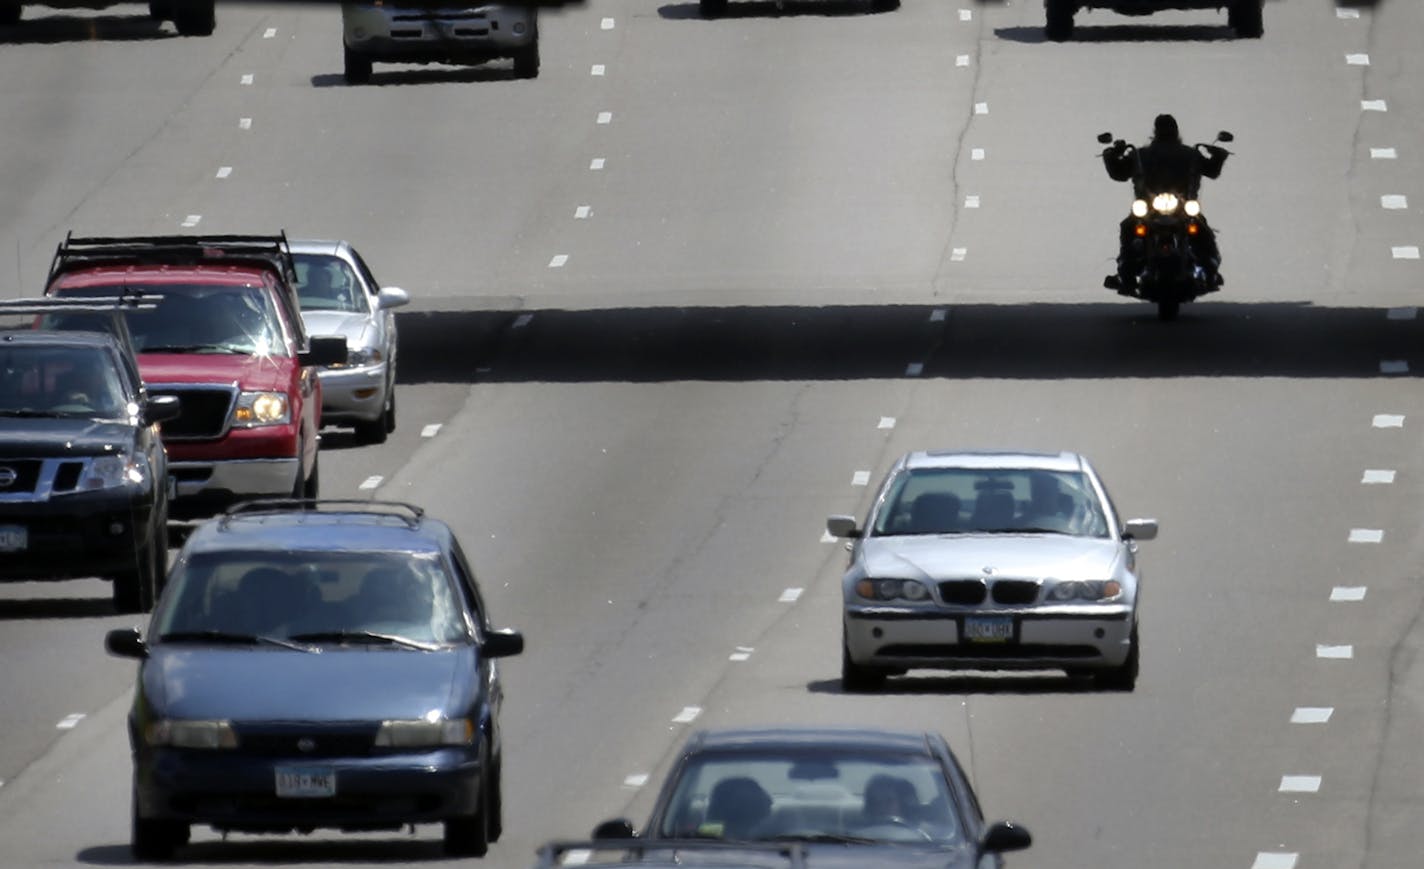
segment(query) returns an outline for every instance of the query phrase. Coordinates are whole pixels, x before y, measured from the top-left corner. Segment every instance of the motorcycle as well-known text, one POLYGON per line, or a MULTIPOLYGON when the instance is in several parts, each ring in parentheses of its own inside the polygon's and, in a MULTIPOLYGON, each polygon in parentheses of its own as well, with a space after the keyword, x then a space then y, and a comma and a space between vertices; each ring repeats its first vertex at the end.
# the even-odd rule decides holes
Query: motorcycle
MULTIPOLYGON (((1132 234, 1126 249, 1132 253, 1133 273, 1108 275, 1103 284, 1122 295, 1156 303, 1160 320, 1175 320, 1181 304, 1220 289, 1215 262, 1207 262, 1200 254, 1198 240, 1210 231, 1201 210, 1200 200, 1176 192, 1148 190, 1134 200, 1124 229, 1132 234)), ((1230 132, 1220 131, 1214 143, 1195 145, 1198 150, 1214 148, 1218 142, 1229 143, 1235 139, 1230 132)), ((1112 134, 1106 132, 1097 136, 1100 143, 1111 146, 1114 141, 1112 134)), ((1135 155, 1136 147, 1128 144, 1128 152, 1135 155)))

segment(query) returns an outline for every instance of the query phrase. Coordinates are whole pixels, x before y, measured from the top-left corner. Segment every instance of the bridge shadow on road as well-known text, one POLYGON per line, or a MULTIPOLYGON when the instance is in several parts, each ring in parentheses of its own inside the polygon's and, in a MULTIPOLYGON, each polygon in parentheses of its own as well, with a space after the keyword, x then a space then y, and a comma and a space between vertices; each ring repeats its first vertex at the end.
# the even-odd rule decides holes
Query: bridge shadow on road
POLYGON ((1421 338, 1421 320, 1391 319, 1385 307, 1324 308, 1305 303, 1192 303, 1175 322, 1158 322, 1153 306, 1123 302, 1094 304, 704 307, 401 313, 399 379, 404 383, 459 383, 845 380, 902 378, 914 364, 926 378, 1073 379, 1205 377, 1381 378, 1382 361, 1407 361, 1421 338))

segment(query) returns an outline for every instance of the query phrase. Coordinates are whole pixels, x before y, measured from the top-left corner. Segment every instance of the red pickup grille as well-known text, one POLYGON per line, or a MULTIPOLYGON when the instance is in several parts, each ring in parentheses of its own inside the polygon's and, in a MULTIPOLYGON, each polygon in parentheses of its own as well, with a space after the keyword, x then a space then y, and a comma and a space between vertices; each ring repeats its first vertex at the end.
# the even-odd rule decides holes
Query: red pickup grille
POLYGON ((165 440, 195 440, 220 438, 227 432, 237 391, 234 387, 212 386, 161 385, 149 388, 152 395, 173 395, 180 399, 180 412, 178 418, 162 423, 162 435, 165 440))

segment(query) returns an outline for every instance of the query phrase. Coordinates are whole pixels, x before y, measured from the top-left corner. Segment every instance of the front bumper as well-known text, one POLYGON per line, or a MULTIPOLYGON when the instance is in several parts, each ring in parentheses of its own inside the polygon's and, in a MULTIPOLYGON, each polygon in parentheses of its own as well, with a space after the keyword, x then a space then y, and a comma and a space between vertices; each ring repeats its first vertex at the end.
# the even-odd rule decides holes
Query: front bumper
POLYGON ((382 416, 387 402, 387 362, 382 362, 374 365, 349 368, 326 368, 319 371, 323 399, 322 410, 322 424, 376 421, 382 416))
POLYGON ((537 42, 537 20, 531 8, 493 6, 471 9, 451 8, 435 12, 402 6, 374 7, 363 4, 351 4, 343 7, 344 43, 350 51, 373 59, 391 61, 470 63, 511 56, 537 42))
POLYGON ((470 815, 478 810, 483 770, 474 748, 444 748, 417 753, 347 758, 285 758, 210 751, 155 750, 141 759, 135 769, 135 790, 139 814, 148 819, 208 824, 220 830, 267 832, 320 828, 385 829, 470 815), (277 767, 325 768, 335 773, 335 794, 329 797, 289 798, 276 796, 277 767))
POLYGON ((176 496, 169 510, 173 517, 184 519, 213 515, 240 500, 255 497, 290 497, 295 492, 300 465, 298 458, 250 459, 223 461, 169 461, 169 474, 174 479, 176 496))
POLYGON ((845 639, 851 659, 858 665, 902 669, 1021 669, 1118 667, 1127 660, 1136 613, 1128 606, 1091 608, 1077 607, 962 611, 958 610, 852 605, 845 612, 845 639), (965 636, 965 617, 1009 619, 1013 635, 998 641, 972 641, 965 636))
POLYGON ((0 502, 0 526, 23 526, 27 540, 24 550, 0 552, 0 580, 64 579, 97 576, 108 577, 137 568, 139 550, 164 530, 154 522, 155 492, 147 485, 52 496, 48 500, 0 502))

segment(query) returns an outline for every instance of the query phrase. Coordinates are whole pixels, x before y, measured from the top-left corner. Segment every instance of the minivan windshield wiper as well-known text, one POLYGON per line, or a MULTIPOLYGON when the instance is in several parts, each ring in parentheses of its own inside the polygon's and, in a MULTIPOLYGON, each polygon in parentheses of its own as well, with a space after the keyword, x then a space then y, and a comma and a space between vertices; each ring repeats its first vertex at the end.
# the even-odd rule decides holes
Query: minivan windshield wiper
POLYGON ((159 635, 159 642, 192 643, 205 643, 229 645, 251 645, 268 644, 305 652, 316 651, 309 646, 276 637, 213 630, 200 630, 196 631, 176 631, 159 635))
POLYGON ((328 642, 379 645, 395 645, 425 651, 439 650, 439 645, 422 642, 398 635, 360 630, 333 630, 292 635, 291 640, 301 642, 328 642))

